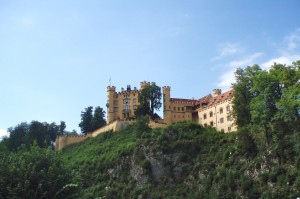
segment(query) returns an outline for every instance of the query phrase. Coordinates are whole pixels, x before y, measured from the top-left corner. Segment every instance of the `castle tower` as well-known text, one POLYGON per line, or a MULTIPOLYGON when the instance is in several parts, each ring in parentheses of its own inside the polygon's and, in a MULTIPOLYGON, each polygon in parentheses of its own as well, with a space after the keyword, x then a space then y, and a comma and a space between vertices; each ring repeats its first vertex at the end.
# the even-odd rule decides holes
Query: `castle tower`
POLYGON ((170 97, 170 90, 171 90, 170 86, 164 86, 163 89, 163 100, 164 116, 164 120, 166 124, 171 124, 172 122, 171 109, 170 104, 171 106, 170 97))
POLYGON ((214 97, 215 97, 221 94, 221 89, 214 89, 213 92, 214 97))
POLYGON ((150 82, 144 81, 140 83, 141 90, 147 86, 151 85, 150 84, 150 82))
POLYGON ((114 86, 108 86, 107 89, 108 96, 107 103, 107 123, 109 123, 113 121, 114 121, 115 117, 114 108, 114 98, 116 87, 114 86))

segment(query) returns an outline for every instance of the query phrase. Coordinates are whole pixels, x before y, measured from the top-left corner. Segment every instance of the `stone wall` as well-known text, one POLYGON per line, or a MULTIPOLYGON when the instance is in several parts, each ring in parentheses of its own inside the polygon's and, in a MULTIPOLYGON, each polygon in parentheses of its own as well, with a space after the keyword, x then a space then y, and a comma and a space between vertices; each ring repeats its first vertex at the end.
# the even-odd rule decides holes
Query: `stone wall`
POLYGON ((124 121, 118 120, 109 124, 90 133, 89 133, 85 136, 86 135, 80 136, 81 135, 75 136, 57 136, 56 141, 55 151, 58 151, 69 145, 80 142, 90 137, 95 137, 100 134, 104 132, 112 130, 114 132, 118 131, 127 126, 133 123, 135 121, 124 121))

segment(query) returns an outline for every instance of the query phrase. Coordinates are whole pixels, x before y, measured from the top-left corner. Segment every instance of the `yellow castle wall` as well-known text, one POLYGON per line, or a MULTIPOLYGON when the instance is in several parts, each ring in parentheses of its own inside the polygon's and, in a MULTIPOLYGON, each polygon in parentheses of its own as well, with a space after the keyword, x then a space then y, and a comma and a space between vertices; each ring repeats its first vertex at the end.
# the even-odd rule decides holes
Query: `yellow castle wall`
POLYGON ((238 128, 234 125, 234 121, 231 116, 232 106, 231 100, 227 100, 225 101, 224 101, 209 107, 205 107, 198 110, 199 124, 200 124, 204 126, 210 126, 214 127, 219 131, 223 131, 226 133, 234 131, 238 128), (223 112, 220 110, 223 109, 223 112), (206 114, 206 119, 205 117, 206 114))

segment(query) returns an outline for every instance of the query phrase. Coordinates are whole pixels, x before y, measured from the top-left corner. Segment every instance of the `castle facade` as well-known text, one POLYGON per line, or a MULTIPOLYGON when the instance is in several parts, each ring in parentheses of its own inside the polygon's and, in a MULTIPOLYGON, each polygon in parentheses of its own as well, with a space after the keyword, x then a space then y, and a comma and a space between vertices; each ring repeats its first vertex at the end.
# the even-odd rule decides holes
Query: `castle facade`
POLYGON ((145 88, 145 87, 150 85, 150 82, 149 82, 144 81, 140 83, 140 87, 139 91, 135 86, 132 90, 130 85, 127 85, 126 91, 123 87, 120 92, 116 92, 116 87, 114 86, 108 86, 107 89, 108 94, 107 105, 107 123, 110 123, 116 120, 123 120, 128 118, 132 118, 136 115, 134 113, 137 108, 139 104, 138 99, 139 94, 141 89, 145 88))
MULTIPOLYGON (((186 121, 196 122, 204 126, 210 126, 215 128, 219 131, 228 132, 234 131, 238 128, 235 125, 231 115, 233 90, 232 89, 226 92, 222 93, 220 89, 215 89, 213 95, 209 94, 199 99, 171 98, 171 87, 167 86, 162 87, 163 95, 163 117, 164 123, 169 124, 186 121)), ((107 86, 108 97, 107 104, 107 122, 110 123, 116 120, 123 120, 129 118, 134 118, 135 114, 134 113, 139 104, 138 97, 141 90, 151 83, 144 81, 140 83, 140 89, 135 88, 133 90, 129 84, 126 90, 123 87, 120 92, 116 92, 116 88, 113 86, 107 86)))

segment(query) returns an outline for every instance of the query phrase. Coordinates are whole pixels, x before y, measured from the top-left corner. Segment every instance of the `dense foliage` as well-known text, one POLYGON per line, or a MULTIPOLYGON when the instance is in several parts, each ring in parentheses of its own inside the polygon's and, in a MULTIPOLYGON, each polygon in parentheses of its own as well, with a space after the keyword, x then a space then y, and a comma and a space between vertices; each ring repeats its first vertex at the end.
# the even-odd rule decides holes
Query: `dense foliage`
POLYGON ((138 102, 139 100, 139 107, 138 105, 136 112, 135 110, 135 115, 138 117, 146 115, 148 115, 152 118, 154 118, 158 116, 159 115, 155 114, 155 110, 159 110, 160 109, 162 105, 161 100, 162 93, 161 92, 161 88, 154 83, 156 82, 151 82, 151 84, 142 89, 139 95, 138 102))
POLYGON ((62 161, 51 148, 39 148, 37 145, 33 145, 29 150, 23 150, 13 153, 0 153, 0 198, 23 198, 27 199, 42 198, 73 198, 78 191, 80 180, 79 176, 74 172, 66 167, 62 161))
POLYGON ((9 138, 4 138, 4 143, 6 144, 9 151, 16 151, 22 146, 20 145, 25 145, 28 150, 31 144, 32 145, 35 140, 37 144, 40 147, 45 147, 52 146, 55 141, 57 135, 62 135, 66 133, 65 129, 66 127, 65 122, 61 121, 60 125, 58 125, 54 122, 49 124, 50 123, 44 122, 43 123, 36 121, 32 121, 32 122, 28 124, 29 123, 24 122, 17 125, 8 129, 9 134, 9 138))
POLYGON ((90 106, 86 108, 85 107, 85 111, 82 111, 81 114, 81 121, 79 124, 80 129, 81 127, 81 132, 84 134, 88 134, 86 133, 91 132, 101 127, 106 125, 105 116, 105 111, 100 107, 99 106, 95 107, 94 114, 93 112, 93 108, 94 107, 90 106))
POLYGON ((248 125, 258 125, 264 128, 264 129, 268 137, 270 129, 276 129, 282 133, 286 133, 293 129, 298 129, 300 122, 300 61, 296 61, 290 66, 274 63, 268 71, 262 69, 257 65, 249 66, 244 69, 237 69, 236 74, 236 82, 234 85, 234 114, 238 127, 242 128, 248 125))
POLYGON ((277 155, 277 146, 273 145, 266 148, 265 144, 261 139, 260 129, 250 128, 241 130, 235 133, 225 134, 216 131, 212 128, 205 128, 193 123, 178 123, 163 129, 150 129, 141 121, 117 133, 107 132, 102 134, 97 137, 64 149, 60 154, 66 162, 69 167, 81 173, 85 185, 78 198, 94 198, 98 197, 113 198, 245 198, 297 198, 300 194, 300 172, 298 168, 300 163, 299 143, 300 139, 299 130, 291 136, 284 137, 283 141, 289 146, 281 151, 286 158, 282 162, 277 155))

